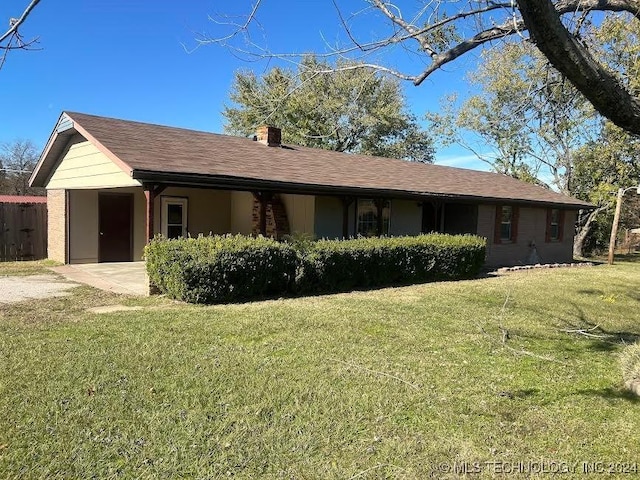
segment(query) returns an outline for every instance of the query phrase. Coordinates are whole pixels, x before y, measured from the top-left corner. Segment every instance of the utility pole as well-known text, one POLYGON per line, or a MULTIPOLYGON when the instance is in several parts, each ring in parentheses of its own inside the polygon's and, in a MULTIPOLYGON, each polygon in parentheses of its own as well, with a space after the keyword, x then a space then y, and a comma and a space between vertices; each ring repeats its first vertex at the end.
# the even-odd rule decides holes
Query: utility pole
POLYGON ((620 215, 621 211, 621 207, 625 189, 619 188, 617 196, 616 207, 612 227, 609 246, 608 255, 608 264, 611 265, 614 263, 614 256, 615 246, 620 215))

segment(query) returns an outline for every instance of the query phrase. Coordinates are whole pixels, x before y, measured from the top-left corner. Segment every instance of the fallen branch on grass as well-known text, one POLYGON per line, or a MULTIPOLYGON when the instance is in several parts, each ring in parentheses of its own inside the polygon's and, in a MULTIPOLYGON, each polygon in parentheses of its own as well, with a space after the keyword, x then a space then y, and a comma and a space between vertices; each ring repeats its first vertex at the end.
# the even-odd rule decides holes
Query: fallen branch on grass
POLYGON ((599 324, 589 329, 560 329, 561 332, 573 334, 577 334, 592 338, 604 339, 610 337, 607 335, 602 335, 589 333, 597 329, 600 329, 599 324))
POLYGON ((358 369, 363 370, 375 374, 388 377, 394 379, 403 383, 409 386, 414 389, 418 390, 421 388, 417 385, 403 379, 399 377, 385 372, 373 370, 363 366, 333 358, 330 358, 330 360, 358 369))
POLYGON ((527 356, 555 363, 564 364, 566 363, 551 357, 536 354, 527 350, 521 349, 516 349, 508 345, 506 341, 511 338, 508 330, 503 325, 503 319, 511 294, 511 289, 507 294, 507 295, 498 315, 498 327, 501 333, 500 340, 497 339, 485 330, 484 326, 478 322, 475 322, 481 332, 484 336, 488 337, 491 343, 497 344, 511 352, 513 354, 519 356, 527 356))

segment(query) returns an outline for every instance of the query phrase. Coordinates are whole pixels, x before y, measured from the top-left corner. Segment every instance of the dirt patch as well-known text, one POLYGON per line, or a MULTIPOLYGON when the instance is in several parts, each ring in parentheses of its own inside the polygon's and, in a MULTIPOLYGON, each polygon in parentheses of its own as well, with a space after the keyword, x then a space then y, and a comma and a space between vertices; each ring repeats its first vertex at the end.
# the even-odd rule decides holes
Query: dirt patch
POLYGON ((40 299, 68 295, 68 290, 78 287, 78 284, 65 281, 55 275, 33 275, 29 276, 8 276, 0 277, 0 303, 12 303, 19 302, 30 299, 40 299))
POLYGON ((118 305, 110 305, 90 308, 86 310, 89 312, 99 314, 126 311, 130 311, 143 310, 143 306, 128 306, 122 305, 116 304, 118 305))

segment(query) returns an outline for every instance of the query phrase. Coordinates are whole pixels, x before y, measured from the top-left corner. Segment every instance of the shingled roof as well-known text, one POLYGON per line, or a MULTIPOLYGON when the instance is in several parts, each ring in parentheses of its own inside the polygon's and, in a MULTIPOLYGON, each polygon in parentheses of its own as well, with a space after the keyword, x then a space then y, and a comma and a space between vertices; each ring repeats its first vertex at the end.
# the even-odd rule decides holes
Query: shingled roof
POLYGON ((466 200, 504 201, 563 206, 569 208, 589 208, 590 204, 501 174, 362 155, 349 154, 297 146, 269 147, 252 139, 116 119, 66 111, 61 117, 32 176, 32 185, 43 186, 67 142, 70 133, 79 133, 93 143, 127 173, 141 182, 166 183, 224 188, 257 189, 315 194, 376 195, 399 197, 432 197, 466 200))

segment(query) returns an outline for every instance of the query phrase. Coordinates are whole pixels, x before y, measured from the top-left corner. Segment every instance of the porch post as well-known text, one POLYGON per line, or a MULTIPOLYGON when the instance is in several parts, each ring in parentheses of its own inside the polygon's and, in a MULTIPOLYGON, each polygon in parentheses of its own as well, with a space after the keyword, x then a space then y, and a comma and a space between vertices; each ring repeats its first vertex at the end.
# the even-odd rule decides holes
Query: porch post
POLYGON ((259 233, 264 236, 268 235, 267 234, 267 204, 271 199, 271 194, 266 192, 253 192, 254 197, 258 200, 259 204, 259 233))
POLYGON ((148 190, 145 186, 144 192, 146 201, 146 244, 149 244, 154 234, 154 209, 155 195, 152 187, 148 190))
POLYGON ((155 198, 167 187, 163 185, 143 184, 143 186, 146 202, 146 243, 148 244, 154 236, 154 210, 155 198))
POLYGON ((354 199, 350 197, 342 197, 343 216, 342 223, 342 235, 343 239, 349 238, 349 206, 353 203, 354 199))

